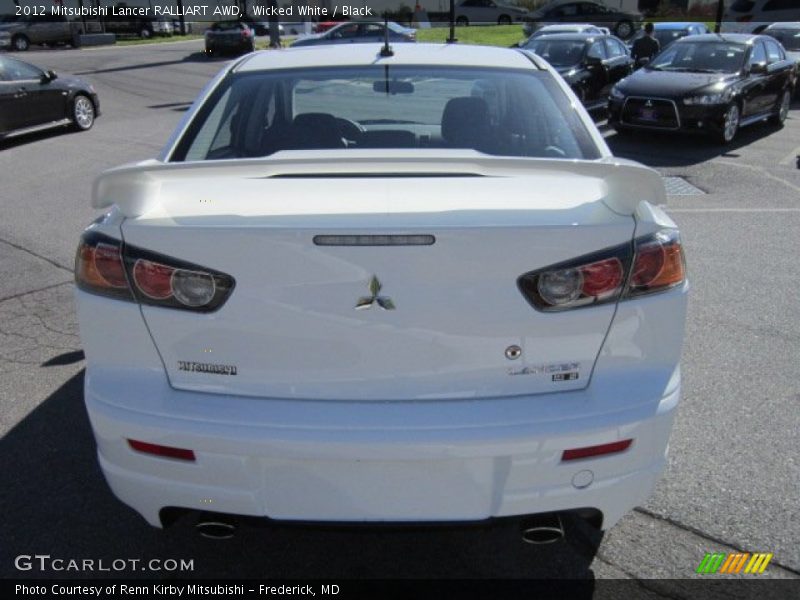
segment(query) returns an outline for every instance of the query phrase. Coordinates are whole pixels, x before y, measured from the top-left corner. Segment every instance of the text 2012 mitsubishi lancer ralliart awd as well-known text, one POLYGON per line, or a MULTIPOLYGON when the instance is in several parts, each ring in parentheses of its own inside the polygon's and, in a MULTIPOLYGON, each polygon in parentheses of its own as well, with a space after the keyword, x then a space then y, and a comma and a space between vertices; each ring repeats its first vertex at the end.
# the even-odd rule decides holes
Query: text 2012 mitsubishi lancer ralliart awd
POLYGON ((158 158, 104 172, 94 184, 93 206, 109 210, 83 232, 76 256, 77 306, 86 358, 85 398, 103 472, 113 492, 156 527, 177 509, 274 519, 331 522, 465 522, 512 516, 542 519, 575 514, 606 530, 649 495, 666 462, 669 435, 680 395, 680 360, 688 286, 677 226, 660 208, 666 192, 656 171, 613 156, 573 92, 543 60, 524 50, 448 45, 399 44, 392 48, 366 44, 248 54, 209 83, 158 158))

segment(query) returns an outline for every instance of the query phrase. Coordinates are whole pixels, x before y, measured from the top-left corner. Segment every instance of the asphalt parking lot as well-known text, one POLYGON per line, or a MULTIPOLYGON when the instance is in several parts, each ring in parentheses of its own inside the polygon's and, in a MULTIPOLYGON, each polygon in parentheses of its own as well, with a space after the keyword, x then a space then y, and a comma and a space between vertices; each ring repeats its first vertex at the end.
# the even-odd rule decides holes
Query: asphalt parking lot
POLYGON ((457 529, 338 529, 245 526, 233 540, 215 542, 197 537, 186 519, 167 532, 156 531, 111 495, 96 464, 93 441, 82 402, 83 360, 72 301, 72 260, 79 233, 98 213, 88 206, 92 179, 106 168, 155 155, 202 86, 225 62, 203 58, 200 41, 121 48, 37 51, 21 57, 44 68, 82 76, 97 87, 104 114, 88 133, 52 132, 0 144, 0 366, 0 502, 6 513, 0 523, 0 576, 32 576, 14 569, 15 555, 41 553, 64 558, 194 558, 195 571, 168 576, 333 577, 525 577, 636 578, 654 596, 686 597, 686 582, 706 552, 750 551, 775 553, 766 576, 800 579, 800 460, 797 453, 800 428, 800 391, 796 375, 800 359, 800 304, 797 300, 800 239, 800 103, 796 101, 784 130, 761 124, 742 130, 733 145, 723 148, 701 138, 618 136, 606 130, 608 142, 617 155, 639 160, 703 193, 670 196, 667 209, 683 230, 692 289, 683 364, 684 396, 672 437, 670 464, 653 497, 603 536, 596 554, 590 544, 561 542, 545 548, 523 545, 512 523, 457 529))

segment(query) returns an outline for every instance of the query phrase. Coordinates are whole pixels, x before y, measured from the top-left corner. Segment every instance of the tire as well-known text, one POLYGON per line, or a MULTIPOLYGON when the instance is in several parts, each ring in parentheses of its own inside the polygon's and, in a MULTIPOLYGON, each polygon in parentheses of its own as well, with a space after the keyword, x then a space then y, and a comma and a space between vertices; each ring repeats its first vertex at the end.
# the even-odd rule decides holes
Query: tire
POLYGON ((71 117, 73 121, 75 128, 80 131, 86 131, 92 128, 95 118, 95 109, 91 99, 84 94, 77 94, 73 100, 72 107, 72 113, 71 117))
POLYGON ((506 15, 500 15, 498 19, 498 25, 510 25, 512 24, 512 20, 510 16, 506 15))
POLYGON ((716 138, 718 142, 724 145, 731 143, 735 137, 738 131, 741 118, 741 110, 738 104, 734 102, 729 105, 726 109, 723 124, 721 128, 716 134, 716 138))
POLYGON ((17 51, 27 51, 30 46, 30 42, 28 38, 24 35, 16 35, 12 40, 12 48, 17 51))
POLYGON ((143 27, 140 31, 138 36, 142 39, 148 39, 152 37, 152 33, 147 27, 143 27))
POLYGON ((792 95, 791 90, 787 89, 782 94, 777 106, 777 110, 775 114, 769 118, 769 122, 778 127, 783 127, 784 124, 790 109, 792 95))
POLYGON ((463 26, 469 26, 469 21, 467 17, 463 16, 459 16, 456 20, 456 25, 463 26))
POLYGON ((631 37, 634 32, 634 28, 632 22, 627 20, 623 20, 616 24, 614 31, 615 35, 621 39, 625 40, 631 37))
POLYGON ((207 57, 211 58, 215 56, 215 49, 212 47, 208 47, 205 49, 205 53, 207 57))

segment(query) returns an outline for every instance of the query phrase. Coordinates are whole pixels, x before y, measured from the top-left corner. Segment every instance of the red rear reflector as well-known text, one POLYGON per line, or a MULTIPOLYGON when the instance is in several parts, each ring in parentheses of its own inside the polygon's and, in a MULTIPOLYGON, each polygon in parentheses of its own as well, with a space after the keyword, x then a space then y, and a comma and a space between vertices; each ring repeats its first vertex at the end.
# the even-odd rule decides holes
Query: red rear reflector
POLYGON ((191 461, 195 461, 195 455, 193 450, 170 447, 134 440, 129 439, 128 442, 131 448, 137 451, 144 453, 162 457, 191 461))
POLYGON ((632 439, 600 445, 566 450, 563 452, 562 461, 574 460, 609 454, 621 452, 627 449, 632 443, 632 439))

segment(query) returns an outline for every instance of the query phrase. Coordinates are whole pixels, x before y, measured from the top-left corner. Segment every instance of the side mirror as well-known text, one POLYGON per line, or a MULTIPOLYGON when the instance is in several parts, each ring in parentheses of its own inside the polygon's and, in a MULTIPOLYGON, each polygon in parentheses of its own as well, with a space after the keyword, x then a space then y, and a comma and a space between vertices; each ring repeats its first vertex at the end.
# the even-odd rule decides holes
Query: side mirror
POLYGON ((56 79, 57 79, 57 75, 54 71, 50 70, 49 70, 42 74, 42 83, 48 83, 56 79))
POLYGON ((750 65, 750 74, 755 74, 759 75, 762 74, 766 74, 768 70, 768 67, 766 63, 755 63, 750 65))

